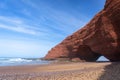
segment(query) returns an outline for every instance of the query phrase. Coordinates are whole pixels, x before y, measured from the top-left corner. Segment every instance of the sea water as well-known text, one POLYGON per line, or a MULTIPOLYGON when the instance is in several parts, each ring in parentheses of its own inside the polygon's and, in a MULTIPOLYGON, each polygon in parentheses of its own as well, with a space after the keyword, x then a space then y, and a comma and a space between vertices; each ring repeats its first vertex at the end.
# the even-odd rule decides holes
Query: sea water
POLYGON ((42 60, 38 58, 0 58, 0 66, 11 66, 24 65, 28 65, 41 64, 49 64, 51 62, 49 61, 42 60))

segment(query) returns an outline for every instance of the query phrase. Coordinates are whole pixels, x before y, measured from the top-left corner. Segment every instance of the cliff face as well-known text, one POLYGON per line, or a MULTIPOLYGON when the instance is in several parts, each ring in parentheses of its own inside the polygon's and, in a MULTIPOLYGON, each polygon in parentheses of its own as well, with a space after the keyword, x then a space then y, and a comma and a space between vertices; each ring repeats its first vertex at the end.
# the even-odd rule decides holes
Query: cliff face
POLYGON ((51 49, 45 57, 45 59, 51 59, 64 58, 75 59, 75 58, 86 61, 95 61, 102 55, 103 55, 111 61, 120 61, 120 0, 107 0, 105 6, 103 10, 96 15, 95 16, 86 26, 69 36, 59 44, 55 46, 55 47, 51 49))

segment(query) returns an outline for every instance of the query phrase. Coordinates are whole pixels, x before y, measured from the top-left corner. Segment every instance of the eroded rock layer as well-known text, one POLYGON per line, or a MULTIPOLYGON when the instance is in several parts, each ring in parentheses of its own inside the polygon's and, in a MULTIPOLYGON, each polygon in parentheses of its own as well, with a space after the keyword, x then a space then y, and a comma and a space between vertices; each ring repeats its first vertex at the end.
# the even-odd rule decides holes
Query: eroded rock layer
POLYGON ((69 36, 59 44, 55 46, 55 47, 51 49, 45 57, 45 59, 51 59, 64 58, 68 58, 72 60, 77 59, 85 61, 95 61, 102 55, 109 59, 111 61, 120 61, 120 0, 107 0, 105 6, 103 10, 96 15, 95 16, 86 26, 69 36))

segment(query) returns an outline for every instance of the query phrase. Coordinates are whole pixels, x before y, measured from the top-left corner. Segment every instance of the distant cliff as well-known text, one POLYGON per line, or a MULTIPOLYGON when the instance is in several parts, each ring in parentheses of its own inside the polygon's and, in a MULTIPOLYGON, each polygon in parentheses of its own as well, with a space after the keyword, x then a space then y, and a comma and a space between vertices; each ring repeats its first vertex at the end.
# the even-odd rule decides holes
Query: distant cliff
POLYGON ((68 58, 72 60, 77 59, 77 60, 88 61, 95 61, 102 55, 103 55, 111 61, 120 61, 120 0, 107 0, 105 6, 103 10, 96 15, 95 16, 86 26, 69 36, 59 44, 55 46, 55 47, 51 49, 45 57, 45 59, 51 59, 64 58, 68 58))

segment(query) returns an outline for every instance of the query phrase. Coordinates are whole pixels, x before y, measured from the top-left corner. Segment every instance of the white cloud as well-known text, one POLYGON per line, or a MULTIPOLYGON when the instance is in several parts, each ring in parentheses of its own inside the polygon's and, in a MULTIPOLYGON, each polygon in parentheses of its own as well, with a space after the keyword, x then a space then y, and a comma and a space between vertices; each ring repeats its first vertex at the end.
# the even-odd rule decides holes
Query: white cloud
MULTIPOLYGON (((52 8, 46 4, 42 3, 44 4, 39 5, 31 0, 22 0, 27 6, 28 4, 30 8, 35 9, 33 10, 37 12, 32 12, 28 10, 27 9, 27 8, 22 9, 22 11, 20 9, 19 13, 21 11, 21 13, 27 16, 29 16, 29 20, 27 19, 25 19, 19 16, 17 17, 13 16, 13 17, 4 16, 0 16, 0 28, 2 28, 18 32, 32 35, 36 35, 42 38, 47 38, 47 39, 51 38, 49 39, 59 38, 60 40, 65 38, 65 37, 69 35, 81 27, 86 23, 88 19, 86 19, 86 16, 84 20, 79 19, 79 17, 75 17, 75 16, 69 13, 57 10, 52 8), (36 16, 33 16, 34 15, 36 16), (5 23, 2 23, 3 22, 5 23)), ((82 14, 81 16, 83 16, 82 14)))
POLYGON ((23 22, 23 21, 14 17, 10 17, 0 16, 0 21, 4 21, 10 23, 18 24, 22 24, 23 22))
POLYGON ((64 35, 57 32, 57 33, 53 30, 50 28, 48 27, 51 25, 47 25, 47 27, 46 27, 41 24, 37 24, 37 21, 36 23, 32 22, 29 22, 29 19, 27 22, 25 19, 13 17, 1 16, 0 17, 0 28, 5 29, 12 31, 19 32, 19 33, 23 33, 31 35, 38 37, 41 37, 41 39, 52 40, 56 38, 63 39, 64 37, 64 35))
POLYGON ((26 24, 24 20, 22 19, 17 18, 13 17, 0 16, 0 22, 1 20, 0 24, 0 28, 6 29, 18 32, 23 33, 29 34, 32 35, 38 35, 38 33, 41 33, 37 31, 32 28, 31 27, 30 25, 26 24))
POLYGON ((34 26, 27 24, 25 20, 21 18, 11 17, 4 16, 0 16, 0 28, 1 28, 14 31, 27 34, 34 35, 42 35, 45 33, 38 31, 40 30, 36 30, 39 29, 34 26))
POLYGON ((0 24, 0 28, 6 29, 18 32, 29 34, 34 35, 38 34, 37 33, 37 32, 33 30, 22 27, 20 27, 14 26, 16 27, 4 25, 0 24))
POLYGON ((36 3, 31 0, 22 0, 23 2, 36 10, 38 14, 38 18, 36 19, 36 23, 37 22, 39 23, 41 19, 41 16, 44 23, 46 23, 47 26, 50 26, 55 29, 65 33, 67 34, 71 34, 70 33, 75 31, 81 27, 83 27, 84 24, 85 26, 86 21, 87 23, 89 19, 85 16, 80 13, 78 14, 80 15, 79 17, 76 17, 74 15, 64 11, 65 12, 58 10, 57 10, 46 4, 41 2, 41 3, 40 5, 36 3), (45 22, 47 22, 47 20, 50 21, 54 22, 51 24, 50 22, 49 24, 45 22), (81 16, 83 18, 80 18, 80 17, 81 16))

